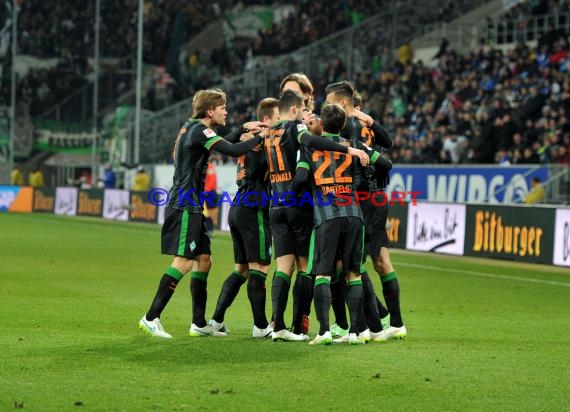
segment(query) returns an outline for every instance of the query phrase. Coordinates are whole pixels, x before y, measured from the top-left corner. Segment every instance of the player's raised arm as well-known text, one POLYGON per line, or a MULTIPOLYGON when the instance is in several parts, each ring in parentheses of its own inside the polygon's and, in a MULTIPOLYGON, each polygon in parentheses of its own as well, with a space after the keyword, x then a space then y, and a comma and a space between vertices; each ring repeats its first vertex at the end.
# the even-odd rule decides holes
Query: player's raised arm
POLYGON ((364 123, 374 133, 374 142, 380 146, 386 148, 391 148, 393 143, 386 129, 382 126, 370 116, 360 111, 361 110, 354 109, 352 113, 353 116, 364 123))

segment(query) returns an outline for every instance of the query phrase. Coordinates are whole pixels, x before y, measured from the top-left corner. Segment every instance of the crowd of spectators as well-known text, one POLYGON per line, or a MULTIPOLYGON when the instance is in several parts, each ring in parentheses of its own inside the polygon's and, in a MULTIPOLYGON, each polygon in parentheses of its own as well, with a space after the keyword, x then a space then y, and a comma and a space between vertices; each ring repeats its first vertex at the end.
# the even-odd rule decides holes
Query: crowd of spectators
MULTIPOLYGON (((396 163, 497 163, 502 165, 533 163, 570 163, 570 49, 568 33, 563 30, 551 28, 538 38, 536 46, 521 44, 508 51, 485 47, 463 56, 444 46, 434 58, 435 68, 413 60, 413 50, 409 44, 404 44, 393 53, 386 47, 370 45, 361 52, 363 62, 350 79, 364 97, 364 109, 382 122, 389 130, 394 140, 394 146, 388 154, 396 163)), ((324 99, 323 92, 327 83, 347 79, 347 71, 342 59, 333 59, 312 79, 316 89, 315 100, 318 106, 324 99)), ((252 117, 255 100, 244 90, 229 97, 237 100, 234 104, 237 109, 230 116, 230 123, 237 124, 252 117)), ((552 7, 565 7, 567 2, 530 1, 517 7, 532 14, 552 13, 552 7)), ((380 38, 380 33, 368 33, 371 39, 380 38)))
MULTIPOLYGON (((259 29, 256 39, 235 39, 219 48, 188 54, 182 62, 180 70, 186 94, 178 97, 187 97, 204 86, 214 83, 220 83, 225 79, 241 73, 250 68, 267 56, 283 55, 326 37, 350 26, 355 25, 378 13, 396 12, 405 1, 395 0, 345 0, 337 2, 331 2, 324 0, 295 0, 292 4, 294 8, 286 17, 270 26, 259 29)), ((415 30, 424 25, 428 25, 436 21, 449 21, 461 14, 464 10, 467 1, 418 0, 411 14, 405 13, 398 25, 407 29, 412 22, 417 26, 409 29, 415 30)), ((258 1, 263 4, 263 0, 258 1)))
POLYGON ((373 15, 381 11, 385 2, 369 0, 362 1, 350 0, 343 2, 331 2, 315 1, 305 2, 298 0, 295 5, 295 10, 284 19, 268 28, 263 28, 258 31, 258 38, 253 50, 254 54, 261 55, 277 55, 290 52, 352 25, 360 23, 365 17, 373 15))
POLYGON ((357 87, 364 91, 371 111, 382 120, 395 139, 390 155, 396 163, 495 163, 504 164, 545 163, 570 163, 570 83, 568 75, 570 66, 567 38, 553 50, 563 49, 566 56, 560 60, 533 50, 522 44, 507 52, 496 50, 474 52, 464 57, 451 51, 441 56, 438 65, 432 70, 419 63, 403 66, 397 65, 382 74, 383 79, 370 81, 367 76, 359 76, 356 80, 357 87))
MULTIPOLYGON (((23 0, 19 11, 18 30, 20 53, 41 57, 59 57, 72 61, 92 58, 95 42, 95 0, 70 0, 52 3, 39 0, 23 0)), ((187 30, 198 31, 204 27, 213 16, 220 11, 219 2, 182 2, 175 0, 145 0, 144 5, 144 32, 145 36, 144 53, 145 62, 152 64, 165 64, 175 17, 179 12, 187 16, 190 26, 187 30)), ((118 2, 100 0, 100 48, 102 56, 122 58, 134 54, 137 44, 138 0, 125 0, 118 2)))
MULTIPOLYGON (((94 53, 95 37, 95 0, 70 0, 63 2, 49 2, 38 0, 21 0, 18 17, 18 54, 43 59, 58 59, 57 64, 49 68, 30 68, 25 77, 19 79, 18 98, 29 101, 32 115, 38 115, 85 85, 92 70, 90 62, 94 53)), ((233 0, 206 2, 189 1, 182 3, 177 0, 144 0, 144 35, 143 54, 145 64, 166 65, 176 21, 182 22, 184 37, 178 41, 186 41, 191 34, 198 32, 214 18, 220 17, 222 8, 234 4, 233 0)), ((113 58, 125 61, 120 66, 128 68, 128 61, 134 61, 137 43, 138 0, 110 1, 100 0, 100 56, 104 59, 113 58)), ((4 70, 1 99, 7 104, 9 100, 9 70, 4 70)), ((2 6, 0 20, 9 21, 10 8, 2 6)), ((3 63, 9 63, 9 54, 3 63)))
POLYGON ((364 72, 357 75, 353 81, 363 93, 368 110, 388 127, 396 143, 390 154, 394 161, 401 163, 489 163, 510 164, 533 163, 570 163, 570 83, 568 74, 570 67, 568 35, 548 33, 549 42, 541 43, 533 50, 523 43, 504 53, 498 49, 480 50, 463 56, 448 50, 438 54, 438 62, 435 68, 428 68, 420 62, 404 65, 397 62, 376 77, 364 72))
MULTIPOLYGON (((523 44, 506 52, 493 49, 475 51, 465 56, 445 48, 437 54, 434 68, 412 60, 413 50, 408 42, 395 53, 377 44, 364 44, 365 51, 353 61, 355 68, 351 79, 364 98, 364 110, 381 120, 393 136, 395 146, 388 152, 395 163, 491 163, 510 164, 543 162, 566 163, 570 162, 570 64, 568 34, 560 30, 550 30, 533 49, 523 44)), ((20 80, 19 96, 42 107, 32 107, 33 112, 52 104, 84 84, 93 45, 93 0, 86 2, 74 0, 49 6, 38 0, 23 0, 19 26, 20 53, 43 57, 56 55, 62 57, 60 65, 51 70, 31 70, 27 77, 20 80)), ((237 41, 207 52, 196 52, 186 57, 190 75, 188 85, 177 98, 183 98, 243 71, 256 55, 286 53, 356 23, 381 9, 383 2, 348 0, 337 2, 295 0, 295 13, 266 29, 262 29, 257 40, 252 43, 237 41)), ((192 30, 198 31, 213 18, 221 17, 224 9, 236 5, 237 1, 213 2, 188 2, 180 6, 176 0, 146 0, 145 8, 145 61, 165 65, 177 13, 183 13, 192 30)), ((136 45, 137 0, 127 0, 119 4, 102 0, 101 43, 102 55, 120 57, 133 53, 136 45)), ((230 99, 231 112, 228 118, 228 128, 253 118, 258 97, 245 90, 233 90, 230 99)), ((327 83, 347 79, 347 69, 340 55, 323 65, 319 75, 312 79, 316 88, 315 100, 318 106, 324 100, 323 91, 327 83)), ((566 1, 530 0, 514 7, 504 19, 518 19, 522 16, 549 13, 556 7, 569 7, 566 1)), ((431 11, 438 19, 448 20, 462 11, 462 2, 438 2, 440 8, 431 11)))
MULTIPOLYGON (((388 64, 376 68, 370 61, 351 80, 363 96, 364 110, 383 123, 393 137, 394 147, 387 152, 393 161, 400 164, 429 163, 455 164, 462 163, 497 163, 503 165, 537 163, 570 163, 570 48, 567 34, 546 34, 552 41, 531 49, 528 45, 520 44, 507 52, 485 47, 464 56, 447 49, 437 55, 437 64, 431 68, 421 62, 402 62, 397 55, 383 58, 388 64)), ((229 126, 253 119, 256 100, 244 90, 230 95, 230 104, 233 109, 228 119, 229 126)), ((315 100, 318 107, 324 100, 323 90, 328 83, 346 79, 346 72, 342 60, 336 60, 321 72, 321 76, 312 78, 316 91, 315 100)))
MULTIPOLYGON (((29 99, 32 115, 38 115, 86 84, 92 69, 90 63, 94 48, 95 0, 73 0, 52 3, 38 0, 21 0, 18 21, 18 53, 39 58, 58 58, 58 63, 50 68, 31 68, 25 79, 19 79, 18 99, 29 99)), ((205 85, 215 83, 243 71, 254 56, 283 54, 294 50, 353 24, 357 24, 376 13, 393 9, 398 2, 364 0, 344 0, 339 2, 296 0, 281 2, 293 6, 294 11, 283 20, 259 31, 258 38, 253 40, 235 39, 218 49, 188 55, 180 72, 172 72, 179 84, 173 88, 172 102, 186 97, 205 85)), ((234 8, 239 9, 253 5, 275 5, 267 0, 222 0, 207 2, 168 0, 145 0, 144 5, 144 63, 172 67, 173 44, 187 41, 191 35, 199 32, 210 22, 234 8)), ((100 39, 100 55, 104 58, 116 58, 132 62, 136 47, 136 33, 138 13, 138 0, 116 2, 101 0, 100 39)), ((427 4, 437 4, 437 8, 427 7, 432 18, 449 20, 461 12, 464 2, 423 0, 427 4)), ((9 76, 3 75, 2 97, 5 103, 9 101, 9 76)), ((11 10, 0 7, 0 20, 6 20, 11 10)), ((108 83, 130 87, 122 80, 108 83)))

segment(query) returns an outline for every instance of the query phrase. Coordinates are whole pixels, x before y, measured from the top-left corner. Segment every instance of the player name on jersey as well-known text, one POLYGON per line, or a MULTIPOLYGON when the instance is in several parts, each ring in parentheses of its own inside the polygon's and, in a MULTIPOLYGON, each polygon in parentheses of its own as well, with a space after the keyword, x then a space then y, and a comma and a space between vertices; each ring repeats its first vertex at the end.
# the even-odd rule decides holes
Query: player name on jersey
POLYGON ((280 183, 289 181, 293 180, 290 172, 285 172, 283 173, 272 174, 271 173, 270 178, 271 183, 280 183))
POLYGON ((331 186, 322 186, 320 187, 322 194, 327 195, 331 193, 336 194, 341 193, 345 194, 348 193, 352 193, 352 190, 351 185, 333 185, 331 186))

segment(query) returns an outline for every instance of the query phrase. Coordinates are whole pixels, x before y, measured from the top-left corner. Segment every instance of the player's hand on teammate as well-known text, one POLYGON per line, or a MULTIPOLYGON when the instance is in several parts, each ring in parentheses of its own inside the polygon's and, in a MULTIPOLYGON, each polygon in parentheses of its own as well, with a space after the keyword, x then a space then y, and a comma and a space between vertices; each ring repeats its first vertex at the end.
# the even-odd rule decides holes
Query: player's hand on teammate
POLYGON ((367 166, 369 163, 369 157, 367 153, 362 150, 349 147, 348 150, 348 154, 352 156, 358 157, 360 159, 360 163, 364 166, 367 166))
POLYGON ((360 111, 355 109, 353 112, 353 116, 363 123, 365 125, 369 127, 373 125, 374 119, 370 116, 360 111))
POLYGON ((318 117, 318 116, 308 109, 304 109, 303 112, 303 123, 307 125, 308 126, 311 121, 312 120, 316 117, 318 117))
POLYGON ((311 114, 310 120, 306 124, 308 128, 311 133, 317 135, 321 135, 323 131, 322 122, 320 118, 320 117, 315 114, 311 114))
MULTIPOLYGON (((250 140, 255 137, 255 134, 251 131, 246 133, 241 134, 240 138, 240 142, 244 142, 250 140)), ((256 152, 261 150, 261 144, 253 148, 252 151, 256 151, 256 152)))
POLYGON ((243 128, 244 128, 249 131, 252 132, 256 133, 262 130, 262 128, 269 128, 271 125, 269 123, 258 121, 250 121, 252 122, 247 122, 243 124, 243 128))
POLYGON ((250 131, 251 132, 248 132, 241 134, 240 138, 240 142, 244 142, 250 140, 254 137, 254 133, 250 131))

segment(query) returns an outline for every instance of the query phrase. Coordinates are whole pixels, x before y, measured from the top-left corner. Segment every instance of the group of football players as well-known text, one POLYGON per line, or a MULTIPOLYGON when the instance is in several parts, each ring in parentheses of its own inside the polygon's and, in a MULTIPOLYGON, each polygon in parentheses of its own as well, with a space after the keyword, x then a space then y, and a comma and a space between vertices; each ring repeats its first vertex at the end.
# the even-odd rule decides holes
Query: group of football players
POLYGON ((139 327, 148 334, 164 338, 171 338, 162 325, 160 316, 183 276, 189 272, 192 303, 192 321, 189 336, 226 336, 230 333, 224 322, 226 312, 245 282, 253 316, 252 337, 257 338, 269 337, 274 341, 308 341, 312 346, 339 343, 357 344, 405 337, 407 332, 401 317, 399 282, 391 262, 386 228, 388 205, 379 206, 368 198, 355 196, 356 192, 376 193, 387 188, 391 163, 381 153, 393 144, 385 129, 362 110, 361 98, 350 83, 345 81, 328 85, 320 117, 313 113, 313 86, 305 74, 293 73, 282 79, 279 98, 264 98, 257 107, 257 121, 247 122, 234 132, 224 137, 218 136, 214 128, 226 125, 226 94, 218 89, 200 90, 193 98, 191 118, 182 126, 173 148, 174 175, 161 236, 162 253, 175 256, 163 275, 150 308, 139 322, 139 327), (211 321, 206 321, 207 282, 211 264, 210 239, 207 235, 200 198, 204 188, 206 171, 212 149, 237 158, 237 194, 228 216, 233 243, 235 268, 224 281, 211 321), (375 271, 379 274, 386 308, 377 296, 370 277, 363 266, 366 255, 370 256, 375 271), (268 321, 266 314, 266 281, 272 256, 277 260, 271 286, 272 316, 268 321), (284 317, 294 272, 292 327, 287 329, 284 317), (309 317, 313 300, 319 331, 313 339, 309 338, 309 317), (331 306, 336 322, 331 325, 328 318, 331 306), (238 201, 244 193, 248 195, 248 202, 238 201), (260 200, 270 198, 269 204, 260 200))

